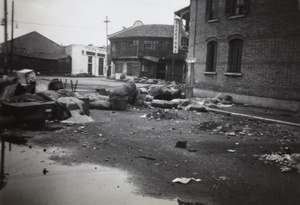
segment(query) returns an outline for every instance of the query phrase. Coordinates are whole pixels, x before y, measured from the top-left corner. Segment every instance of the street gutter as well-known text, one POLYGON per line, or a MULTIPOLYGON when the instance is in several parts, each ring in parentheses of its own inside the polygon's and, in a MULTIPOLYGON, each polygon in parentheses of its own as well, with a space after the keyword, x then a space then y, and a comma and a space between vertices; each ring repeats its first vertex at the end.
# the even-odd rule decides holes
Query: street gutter
POLYGON ((299 127, 300 127, 300 124, 296 123, 289 122, 280 120, 270 119, 272 118, 267 118, 251 115, 244 114, 231 112, 217 109, 210 108, 206 108, 208 111, 222 114, 227 115, 242 117, 253 119, 260 120, 268 122, 273 122, 288 125, 299 127))

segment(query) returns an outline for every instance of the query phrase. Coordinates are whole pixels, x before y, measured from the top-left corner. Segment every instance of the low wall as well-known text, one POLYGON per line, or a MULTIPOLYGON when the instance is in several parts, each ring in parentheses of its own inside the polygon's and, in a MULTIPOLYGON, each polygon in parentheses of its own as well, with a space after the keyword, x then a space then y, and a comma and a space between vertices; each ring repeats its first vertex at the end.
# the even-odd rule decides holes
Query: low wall
MULTIPOLYGON (((296 101, 292 101, 277 99, 268 98, 253 96, 240 95, 231 93, 223 93, 232 96, 233 103, 242 104, 246 104, 252 106, 269 108, 274 109, 285 110, 292 111, 294 112, 298 110, 300 106, 300 102, 296 101)), ((213 98, 217 96, 220 92, 211 91, 209 90, 205 90, 194 88, 193 90, 193 94, 195 97, 206 98, 213 98)))

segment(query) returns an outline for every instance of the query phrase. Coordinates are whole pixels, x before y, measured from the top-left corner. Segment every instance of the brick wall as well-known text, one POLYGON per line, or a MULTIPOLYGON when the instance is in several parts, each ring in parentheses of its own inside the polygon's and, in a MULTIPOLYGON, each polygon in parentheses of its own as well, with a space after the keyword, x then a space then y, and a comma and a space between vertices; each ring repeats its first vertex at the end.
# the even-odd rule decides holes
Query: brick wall
POLYGON ((220 92, 227 92, 245 95, 292 100, 300 100, 300 12, 298 9, 298 0, 250 0, 250 6, 248 14, 243 18, 229 19, 225 14, 225 1, 219 0, 218 21, 209 23, 205 19, 206 0, 192 0, 191 5, 191 31, 190 38, 189 57, 195 56, 197 60, 195 66, 194 87, 204 89, 220 92), (243 48, 241 72, 243 76, 229 76, 225 75, 227 68, 229 38, 234 35, 238 35, 242 37, 243 41, 243 48), (206 62, 206 52, 207 40, 213 36, 217 40, 217 55, 216 74, 212 75, 205 74, 206 62), (196 15, 196 22, 194 17, 196 15))

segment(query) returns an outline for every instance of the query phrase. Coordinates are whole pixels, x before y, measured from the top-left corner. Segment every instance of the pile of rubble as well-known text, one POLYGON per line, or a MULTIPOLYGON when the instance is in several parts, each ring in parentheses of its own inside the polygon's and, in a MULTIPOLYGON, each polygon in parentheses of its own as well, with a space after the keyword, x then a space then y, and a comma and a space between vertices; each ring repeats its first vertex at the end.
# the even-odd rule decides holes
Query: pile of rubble
POLYGON ((162 120, 179 119, 179 118, 182 119, 177 113, 173 113, 169 111, 171 110, 166 109, 162 110, 164 109, 159 109, 155 111, 146 115, 146 116, 149 120, 151 119, 162 120))
POLYGON ((256 155, 255 153, 254 157, 265 162, 266 164, 269 163, 274 163, 279 166, 280 166, 280 170, 283 172, 290 172, 294 171, 298 173, 300 173, 300 153, 291 153, 291 150, 287 147, 286 147, 282 150, 284 151, 274 152, 270 154, 256 155))

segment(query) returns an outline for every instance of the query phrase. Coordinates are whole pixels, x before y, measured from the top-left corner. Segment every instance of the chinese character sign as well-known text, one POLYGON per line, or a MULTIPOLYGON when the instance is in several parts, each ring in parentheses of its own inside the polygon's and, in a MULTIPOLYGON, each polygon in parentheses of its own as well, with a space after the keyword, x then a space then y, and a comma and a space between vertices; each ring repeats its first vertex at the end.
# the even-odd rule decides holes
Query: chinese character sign
POLYGON ((174 21, 174 29, 173 44, 173 53, 178 53, 179 47, 179 34, 180 28, 179 30, 180 26, 180 20, 175 18, 174 21))

